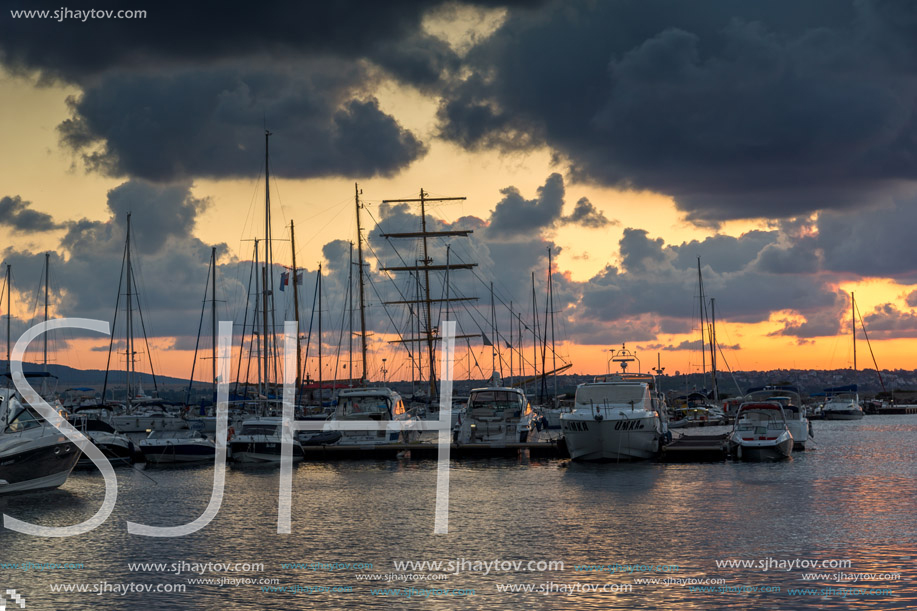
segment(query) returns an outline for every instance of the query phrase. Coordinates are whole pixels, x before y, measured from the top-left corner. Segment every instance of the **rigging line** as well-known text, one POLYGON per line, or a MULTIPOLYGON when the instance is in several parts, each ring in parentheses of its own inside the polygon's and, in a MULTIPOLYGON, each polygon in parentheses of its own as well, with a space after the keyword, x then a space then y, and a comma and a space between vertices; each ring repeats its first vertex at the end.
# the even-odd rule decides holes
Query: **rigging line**
POLYGON ((195 369, 203 323, 207 300, 207 291, 210 280, 210 274, 211 270, 208 266, 208 274, 204 287, 204 295, 202 303, 201 314, 193 358, 187 393, 185 403, 190 405, 190 400, 194 378, 195 369))
MULTIPOLYGON (((310 317, 310 321, 305 352, 303 359, 303 370, 300 379, 304 380, 308 379, 306 373, 312 336, 313 324, 315 319, 316 305, 319 286, 319 282, 315 281, 313 301, 310 317)), ((321 402, 321 388, 319 388, 320 398, 320 404, 321 402)))
MULTIPOLYGON (((140 308, 139 297, 138 295, 138 312, 140 317, 141 327, 144 337, 144 341, 147 352, 150 365, 152 378, 154 387, 154 391, 158 394, 158 386, 155 372, 152 361, 152 354, 150 350, 149 343, 141 307, 140 308)), ((136 286, 136 279, 133 275, 133 266, 131 269, 131 275, 134 280, 136 286)))
MULTIPOLYGON (((338 370, 345 326, 345 321, 348 311, 347 305, 351 290, 350 283, 348 283, 347 291, 345 293, 342 306, 341 323, 337 349, 335 357, 334 378, 334 382, 337 382, 338 378, 338 370)), ((352 376, 352 370, 348 375, 352 376)), ((364 378, 366 377, 364 371, 364 378)))
POLYGON ((108 383, 112 350, 115 338, 115 331, 117 328, 117 321, 123 280, 125 275, 124 270, 126 262, 128 245, 126 240, 124 250, 121 269, 119 275, 119 283, 117 292, 114 316, 111 328, 112 330, 106 364, 106 372, 103 381, 103 387, 101 397, 101 403, 104 404, 108 383))
POLYGON ((872 349, 871 345, 861 313, 860 313, 858 305, 854 302, 854 306, 856 309, 867 344, 871 356, 881 385, 883 390, 886 391, 886 389, 872 349))
POLYGON ((730 366, 721 346, 718 341, 716 346, 723 360, 723 362, 726 366, 732 378, 732 379, 738 390, 738 395, 743 396, 744 392, 738 383, 734 373, 730 366))
POLYGON ((307 240, 300 246, 300 250, 313 241, 317 237, 320 235, 324 235, 324 229, 328 227, 344 210, 348 208, 347 206, 341 205, 337 213, 323 226, 316 232, 314 233, 312 237, 307 240))
MULTIPOLYGON (((254 271, 254 258, 250 266, 250 274, 247 286, 246 295, 246 303, 241 331, 241 339, 239 357, 239 363, 237 369, 235 390, 238 395, 241 375, 241 367, 244 356, 244 348, 248 318, 247 317, 250 305, 252 279, 254 271)), ((250 370, 250 363, 247 371, 246 380, 246 385, 248 380, 248 370, 250 370)))

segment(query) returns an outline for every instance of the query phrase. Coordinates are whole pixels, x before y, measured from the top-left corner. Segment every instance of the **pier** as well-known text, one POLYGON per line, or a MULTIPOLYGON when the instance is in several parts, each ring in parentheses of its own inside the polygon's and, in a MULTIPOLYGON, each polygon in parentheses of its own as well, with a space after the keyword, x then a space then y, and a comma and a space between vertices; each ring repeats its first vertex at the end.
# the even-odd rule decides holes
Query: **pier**
POLYGON ((727 456, 727 433, 712 435, 682 435, 663 447, 660 456, 660 460, 666 462, 710 462, 724 460, 727 456))
MULTIPOLYGON (((397 444, 359 445, 332 445, 302 446, 306 460, 386 459, 409 455, 410 459, 434 459, 438 458, 439 446, 434 443, 397 443, 397 444)), ((497 444, 493 443, 460 444, 450 443, 450 459, 493 457, 515 457, 522 451, 528 451, 530 457, 564 458, 569 456, 562 440, 558 442, 537 442, 497 444)))

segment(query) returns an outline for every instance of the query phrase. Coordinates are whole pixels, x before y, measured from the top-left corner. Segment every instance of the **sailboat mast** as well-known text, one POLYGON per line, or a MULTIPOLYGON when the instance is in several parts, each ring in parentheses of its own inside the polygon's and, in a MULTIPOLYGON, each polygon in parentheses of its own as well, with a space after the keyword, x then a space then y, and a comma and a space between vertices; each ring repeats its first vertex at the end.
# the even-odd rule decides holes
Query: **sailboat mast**
POLYGON ((319 401, 319 406, 323 407, 323 391, 322 368, 322 346, 323 342, 322 327, 322 264, 319 262, 317 275, 318 291, 318 379, 319 401))
POLYGON ((716 346, 715 323, 715 299, 711 298, 710 302, 711 314, 711 324, 709 336, 710 341, 711 361, 712 383, 712 387, 714 395, 714 402, 718 404, 718 388, 716 376, 717 369, 716 360, 716 346))
POLYGON ((270 378, 272 346, 271 337, 268 333, 269 323, 268 303, 271 293, 268 281, 272 263, 271 257, 270 189, 269 191, 270 176, 269 153, 269 137, 273 134, 265 129, 265 242, 264 246, 265 250, 264 263, 262 270, 262 314, 263 334, 265 349, 263 353, 266 395, 270 393, 270 378))
POLYGON ((854 294, 855 293, 851 292, 851 310, 852 330, 853 352, 853 360, 854 380, 856 375, 857 370, 856 355, 856 327, 855 310, 856 312, 854 294))
POLYGON ((513 367, 513 339, 514 341, 513 332, 513 303, 511 300, 509 305, 510 313, 510 318, 509 331, 510 337, 509 341, 510 345, 509 352, 509 379, 511 384, 514 372, 513 367))
POLYGON ((553 290, 553 276, 552 255, 551 248, 548 246, 548 256, 549 260, 548 273, 550 303, 551 319, 551 335, 552 357, 553 381, 553 392, 555 407, 557 402, 557 374, 554 325, 554 313, 553 290))
POLYGON ((126 343, 128 407, 131 408, 133 392, 132 394, 134 356, 132 318, 132 267, 130 254, 131 250, 130 244, 131 236, 131 213, 127 214, 126 261, 126 343))
POLYGON ((11 376, 11 302, 12 298, 11 283, 11 264, 8 263, 6 267, 6 278, 7 300, 7 318, 6 333, 7 337, 6 348, 7 371, 11 376))
MULTIPOLYGON (((46 253, 45 258, 45 275, 44 298, 44 322, 47 323, 49 310, 49 279, 48 275, 49 271, 49 263, 50 253, 46 253)), ((46 374, 48 370, 48 336, 47 332, 43 334, 43 370, 46 374)))
POLYGON ((212 298, 211 303, 212 340, 211 349, 212 371, 213 389, 215 394, 217 391, 217 362, 216 358, 217 344, 217 323, 216 300, 216 247, 212 247, 211 260, 211 294, 212 298))
MULTIPOLYGON (((255 296, 256 294, 252 325, 254 334, 257 327, 257 319, 259 304, 259 300, 258 296, 263 296, 263 289, 259 276, 260 266, 258 245, 259 241, 256 237, 254 241, 255 246, 254 250, 255 254, 255 296)), ((258 333, 258 356, 257 360, 258 386, 259 394, 266 394, 266 379, 267 373, 266 369, 262 372, 264 361, 263 355, 265 350, 265 335, 262 333, 258 333)))
POLYGON ((699 290, 699 312, 701 343, 702 367, 702 383, 705 387, 706 367, 706 346, 704 328, 706 323, 705 310, 705 300, 703 288, 701 269, 700 257, 697 257, 698 282, 699 290))
POLYGON ((296 257, 294 225, 293 220, 291 220, 290 230, 291 240, 292 262, 292 279, 296 328, 296 383, 297 393, 300 392, 301 379, 300 375, 302 364, 302 357, 300 341, 300 317, 298 295, 298 274, 296 264, 296 257))
POLYGON ((350 242, 348 276, 348 287, 347 292, 348 298, 349 320, 349 338, 348 347, 349 363, 348 386, 353 388, 353 336, 354 332, 353 327, 353 255, 353 241, 350 242))
POLYGON ((537 352, 538 336, 538 315, 535 282, 535 275, 533 271, 531 274, 532 280, 532 293, 533 315, 533 380, 537 394, 538 384, 537 352))
POLYGON ((360 304, 361 338, 362 372, 360 377, 365 383, 368 378, 367 359, 366 326, 365 315, 364 280, 364 267, 362 245, 362 239, 360 215, 361 204, 359 198, 359 191, 358 184, 355 182, 355 200, 357 224, 358 244, 358 271, 360 304))

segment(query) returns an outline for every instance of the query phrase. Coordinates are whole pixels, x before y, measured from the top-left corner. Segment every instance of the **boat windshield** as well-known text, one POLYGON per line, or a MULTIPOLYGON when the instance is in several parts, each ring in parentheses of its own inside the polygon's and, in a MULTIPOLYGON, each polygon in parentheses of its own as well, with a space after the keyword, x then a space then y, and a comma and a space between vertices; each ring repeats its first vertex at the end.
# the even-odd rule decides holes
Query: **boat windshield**
POLYGON ((383 414, 389 414, 390 407, 388 399, 382 396, 341 396, 337 412, 339 416, 347 417, 358 416, 367 416, 383 414))
POLYGON ((277 431, 278 425, 270 423, 254 423, 250 424, 243 424, 242 430, 240 435, 268 435, 266 436, 274 435, 277 431))
MULTIPOLYGON (((184 429, 184 430, 169 431, 157 430, 152 430, 147 439, 190 439, 199 437, 199 433, 197 431, 184 429)), ((273 432, 273 427, 271 427, 271 432, 273 432)))
POLYGON ((507 391, 488 390, 484 391, 473 392, 470 397, 469 404, 472 409, 484 407, 495 409, 519 409, 523 408, 524 398, 518 393, 507 391))
POLYGON ((583 386, 577 389, 575 397, 576 403, 586 405, 643 405, 648 398, 647 386, 640 384, 614 384, 612 385, 605 385, 583 386))
POLYGON ((14 415, 7 426, 5 431, 15 433, 42 426, 43 421, 40 417, 33 413, 30 409, 22 408, 19 412, 14 415))

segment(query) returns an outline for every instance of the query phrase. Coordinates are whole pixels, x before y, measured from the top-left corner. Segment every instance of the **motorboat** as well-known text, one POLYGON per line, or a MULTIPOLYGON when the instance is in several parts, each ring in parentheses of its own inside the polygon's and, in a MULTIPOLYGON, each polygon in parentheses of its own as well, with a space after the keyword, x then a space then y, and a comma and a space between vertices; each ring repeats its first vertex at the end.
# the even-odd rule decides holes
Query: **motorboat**
POLYGON ((328 421, 330 425, 324 432, 339 430, 341 435, 335 445, 351 445, 368 446, 401 442, 408 443, 416 439, 417 433, 402 425, 420 421, 405 406, 403 399, 397 392, 385 387, 342 388, 337 395, 335 411, 328 421), (352 423, 356 421, 369 421, 390 423, 383 430, 376 425, 373 429, 359 430, 336 429, 334 423, 352 423))
POLYGON ((0 469, 0 494, 56 488, 64 484, 81 455, 81 449, 56 428, 38 414, 32 407, 22 404, 11 390, 1 389, 0 394, 0 469))
POLYGON ((133 405, 130 410, 112 415, 111 422, 116 429, 124 433, 148 433, 154 430, 162 430, 175 431, 188 428, 188 423, 178 414, 166 411, 162 404, 152 404, 144 405, 133 405))
POLYGON ((783 408, 779 402, 769 400, 745 402, 739 407, 732 431, 726 440, 732 453, 738 460, 759 461, 770 461, 788 458, 792 452, 794 440, 787 423, 783 408))
POLYGON ((199 431, 192 429, 185 429, 176 431, 164 430, 157 430, 151 431, 148 437, 139 443, 140 449, 148 463, 155 464, 193 463, 198 462, 213 461, 216 454, 216 442, 199 431))
POLYGON ((699 392, 695 392, 688 395, 677 397, 669 407, 669 416, 668 427, 672 429, 722 425, 727 423, 727 416, 723 410, 709 403, 705 394, 699 392))
POLYGON ((812 435, 811 423, 808 418, 799 393, 795 387, 789 386, 766 386, 749 389, 746 393, 744 402, 750 403, 759 402, 776 402, 782 407, 786 422, 793 438, 793 450, 805 450, 806 442, 812 435))
POLYGON ((470 392, 466 408, 461 415, 455 438, 459 444, 484 443, 496 444, 515 443, 524 443, 532 440, 544 426, 543 417, 535 413, 524 392, 520 389, 494 385, 489 387, 475 389, 470 392))
MULTIPOLYGON (((128 436, 115 429, 111 424, 106 411, 102 410, 86 410, 69 416, 71 423, 85 435, 103 454, 113 466, 130 465, 143 457, 140 450, 128 436)), ((84 454, 77 464, 77 468, 89 468, 93 466, 93 462, 84 454)))
POLYGON ((850 385, 848 386, 838 387, 825 389, 826 396, 826 400, 822 409, 824 419, 829 420, 854 420, 864 418, 864 412, 860 405, 856 385, 850 385))
MULTIPOLYGON (((259 417, 246 420, 242 423, 241 430, 237 433, 230 429, 229 449, 231 458, 234 463, 279 463, 282 458, 282 450, 283 444, 282 433, 283 419, 279 417, 259 417)), ((304 457, 302 446, 295 437, 292 441, 292 458, 294 462, 301 462, 304 457)))
POLYGON ((572 459, 590 461, 614 461, 648 459, 657 456, 665 440, 670 438, 664 399, 656 390, 655 377, 649 374, 629 374, 623 373, 597 377, 593 382, 581 384, 577 387, 573 411, 561 415, 561 423, 568 450, 572 459))

